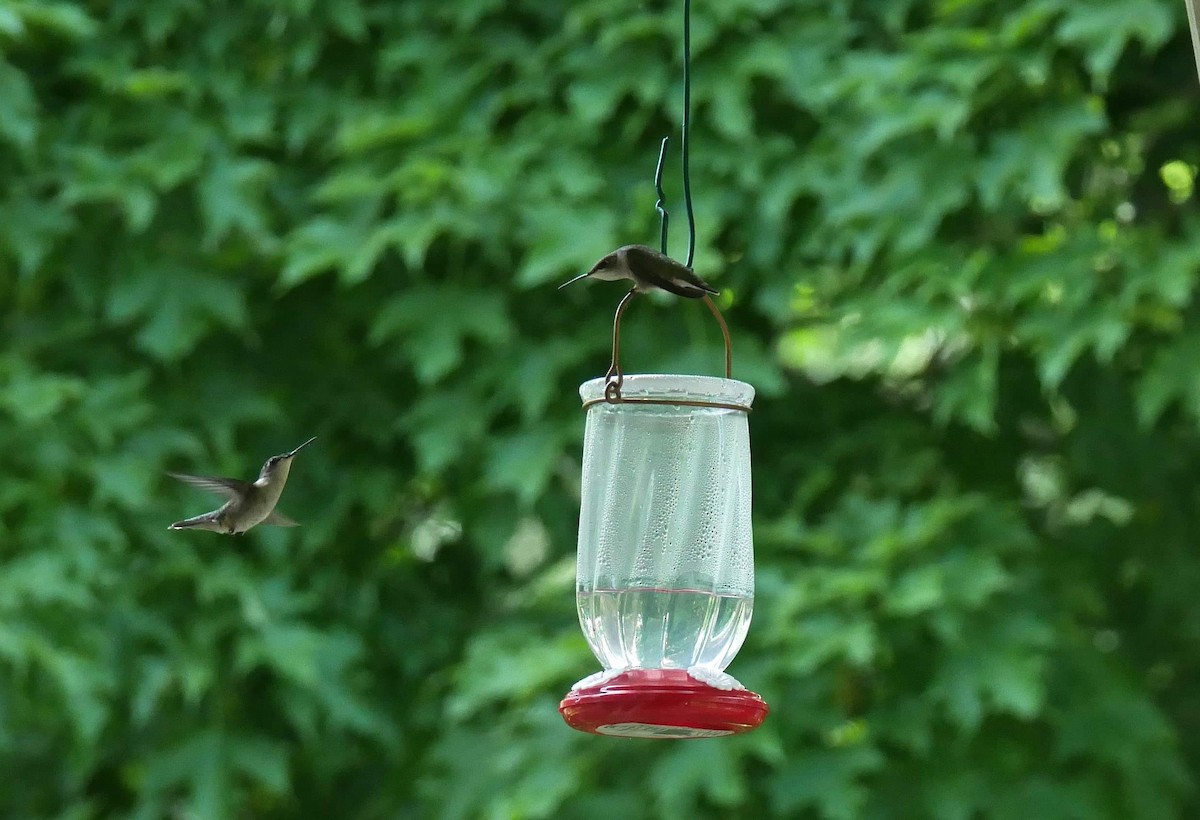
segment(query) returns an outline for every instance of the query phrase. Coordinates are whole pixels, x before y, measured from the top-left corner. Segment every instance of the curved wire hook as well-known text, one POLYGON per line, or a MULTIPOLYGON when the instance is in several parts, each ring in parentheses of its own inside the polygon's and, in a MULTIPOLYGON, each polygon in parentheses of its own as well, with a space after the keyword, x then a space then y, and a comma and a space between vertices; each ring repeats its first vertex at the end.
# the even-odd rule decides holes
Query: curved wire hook
POLYGON ((662 187, 662 178, 666 153, 670 137, 664 137, 661 142, 660 151, 654 177, 654 184, 658 199, 654 205, 660 217, 660 252, 668 256, 668 234, 669 214, 665 206, 666 197, 662 187))
MULTIPOLYGON (((694 261, 696 241, 696 229, 693 203, 691 193, 689 156, 691 109, 691 67, 690 0, 684 0, 683 30, 684 89, 682 133, 682 178, 684 199, 689 229, 688 247, 685 265, 691 269, 694 261)), ((665 206, 665 195, 662 188, 662 179, 664 163, 669 137, 663 137, 654 179, 655 188, 658 198, 655 207, 660 216, 660 248, 663 255, 668 255, 668 232, 669 214, 665 206)))

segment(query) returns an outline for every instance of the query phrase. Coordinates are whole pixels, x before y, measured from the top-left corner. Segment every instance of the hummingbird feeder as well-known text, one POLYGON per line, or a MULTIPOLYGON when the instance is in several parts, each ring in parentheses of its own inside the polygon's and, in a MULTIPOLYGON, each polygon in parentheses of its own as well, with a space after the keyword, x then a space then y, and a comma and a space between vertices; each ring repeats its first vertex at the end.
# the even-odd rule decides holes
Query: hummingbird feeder
MULTIPOLYGON (((707 293, 702 298, 721 327, 725 348, 724 378, 666 374, 623 375, 619 358, 622 315, 636 293, 634 289, 620 301, 614 317, 611 366, 606 376, 585 382, 579 389, 586 412, 576 582, 578 616, 587 642, 604 669, 575 683, 558 708, 568 725, 582 731, 611 736, 653 738, 707 738, 743 733, 758 727, 768 714, 766 702, 725 672, 748 634, 754 599, 750 457, 748 419, 755 388, 732 378, 732 347, 728 326, 707 293)), ((690 1, 684 0, 684 52, 683 189, 689 224, 688 269, 694 257, 695 233, 688 170, 688 140, 690 109, 690 1)), ((655 176, 663 251, 666 255, 668 218, 661 183, 667 140, 663 139, 655 176)))
POLYGON ((755 391, 751 385, 731 378, 731 344, 728 330, 714 303, 704 298, 722 328, 726 353, 724 378, 683 375, 622 375, 619 364, 620 322, 632 292, 620 303, 614 323, 612 364, 607 376, 585 382, 579 389, 586 413, 577 568, 577 607, 583 633, 604 670, 577 682, 559 706, 566 723, 583 731, 627 737, 694 738, 737 734, 758 727, 768 712, 766 704, 724 671, 741 647, 751 622, 754 592, 748 416, 755 391))

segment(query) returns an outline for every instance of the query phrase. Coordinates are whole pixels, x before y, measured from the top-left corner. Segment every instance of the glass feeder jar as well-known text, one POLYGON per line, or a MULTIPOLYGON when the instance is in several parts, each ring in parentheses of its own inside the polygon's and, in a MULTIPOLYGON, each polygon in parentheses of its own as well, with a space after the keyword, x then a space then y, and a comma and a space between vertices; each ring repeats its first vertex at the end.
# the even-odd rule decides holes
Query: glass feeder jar
POLYGON ((727 378, 675 375, 635 375, 622 378, 614 401, 611 378, 594 379, 580 386, 586 416, 577 565, 577 603, 581 629, 604 670, 577 683, 559 708, 567 722, 577 729, 612 735, 644 737, 710 737, 752 730, 766 717, 767 705, 725 672, 747 636, 753 609, 754 589, 748 413, 755 393, 752 385, 727 378))

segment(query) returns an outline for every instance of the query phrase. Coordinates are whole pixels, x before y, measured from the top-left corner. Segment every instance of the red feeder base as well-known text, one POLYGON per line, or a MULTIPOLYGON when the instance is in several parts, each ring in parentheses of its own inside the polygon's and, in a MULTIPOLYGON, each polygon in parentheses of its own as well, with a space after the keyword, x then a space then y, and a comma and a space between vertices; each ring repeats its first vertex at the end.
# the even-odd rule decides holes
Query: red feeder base
POLYGON ((577 730, 608 736, 668 739, 718 737, 751 731, 762 723, 769 710, 760 696, 744 689, 720 689, 697 680, 681 669, 636 669, 623 672, 600 684, 570 692, 561 702, 559 710, 567 724, 577 730))

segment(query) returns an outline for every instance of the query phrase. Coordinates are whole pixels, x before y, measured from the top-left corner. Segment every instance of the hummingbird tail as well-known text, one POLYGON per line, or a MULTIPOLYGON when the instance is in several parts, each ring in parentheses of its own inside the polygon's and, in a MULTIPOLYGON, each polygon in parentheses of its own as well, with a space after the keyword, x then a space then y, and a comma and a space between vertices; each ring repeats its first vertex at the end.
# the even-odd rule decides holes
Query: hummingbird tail
POLYGON ((706 294, 719 295, 721 292, 697 277, 693 276, 687 279, 678 277, 656 283, 661 289, 681 297, 696 299, 703 298, 706 294))
POLYGON ((261 523, 267 525, 286 527, 299 527, 298 522, 283 514, 277 510, 273 510, 261 523))
POLYGON ((179 521, 174 523, 169 526, 169 530, 197 529, 206 530, 217 532, 224 532, 225 530, 217 516, 213 512, 200 515, 179 521))

